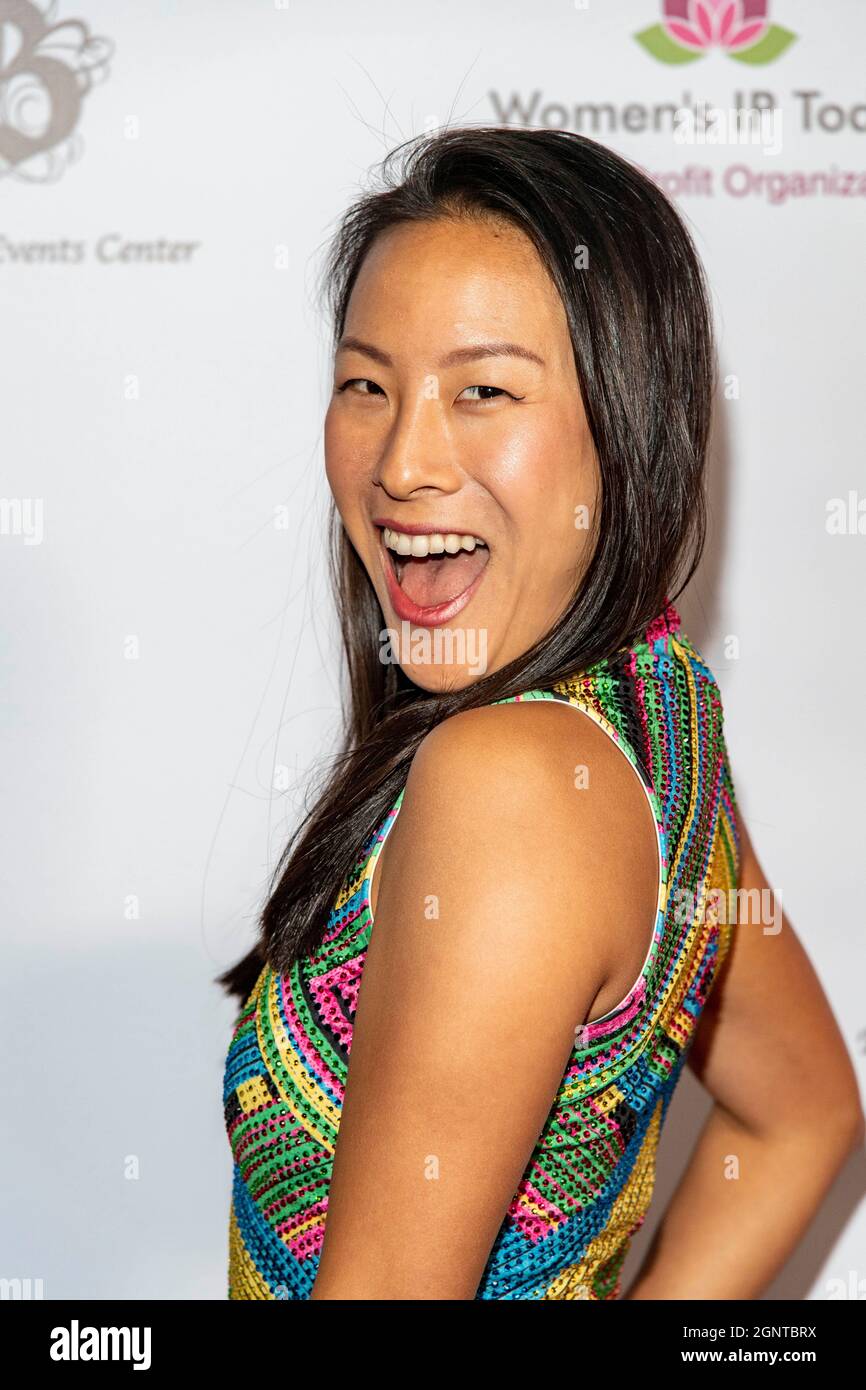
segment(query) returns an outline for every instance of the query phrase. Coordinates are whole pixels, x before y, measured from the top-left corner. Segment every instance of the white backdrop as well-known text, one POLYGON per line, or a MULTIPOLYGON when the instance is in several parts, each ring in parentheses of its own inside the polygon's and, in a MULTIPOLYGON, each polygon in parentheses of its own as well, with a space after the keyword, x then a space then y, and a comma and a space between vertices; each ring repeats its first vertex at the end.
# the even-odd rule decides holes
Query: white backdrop
MULTIPOLYGON (((758 852, 828 991, 863 1082, 866 1060, 863 918, 863 620, 866 488, 862 439, 866 105, 866 7, 857 0, 775 0, 772 18, 798 35, 785 54, 761 66, 736 61, 718 47, 688 65, 661 63, 632 37, 659 19, 658 1, 442 0, 434 7, 376 0, 219 0, 60 0, 48 22, 81 21, 99 43, 44 52, 92 79, 79 111, 57 72, 45 90, 11 66, 21 40, 0 3, 0 298, 3 621, 2 1245, 2 1278, 41 1279, 44 1297, 225 1297, 230 1154, 222 1123, 222 1068, 234 1008, 209 981, 248 946, 269 873, 300 805, 297 781, 335 737, 339 703, 337 649, 322 555, 325 502, 321 425, 329 391, 328 330, 312 294, 326 236, 376 160, 401 139, 443 123, 552 123, 596 136, 658 175, 680 175, 678 203, 692 227, 715 294, 722 377, 711 469, 711 538, 700 573, 678 607, 722 686, 737 793, 758 852), (758 89, 782 112, 781 147, 684 145, 653 125, 653 107, 705 101, 726 111, 758 89), (21 160, 9 125, 39 133, 52 101, 75 127, 40 157, 21 160), (835 171, 835 191, 811 191, 793 176, 835 171), (827 528, 834 498, 846 504, 841 535, 827 528)), ((866 1296, 866 1158, 850 1160, 806 1239, 768 1294, 794 1299, 866 1296)), ((656 1204, 626 1268, 633 1272, 704 1117, 707 1097, 687 1075, 663 1136, 656 1204)))

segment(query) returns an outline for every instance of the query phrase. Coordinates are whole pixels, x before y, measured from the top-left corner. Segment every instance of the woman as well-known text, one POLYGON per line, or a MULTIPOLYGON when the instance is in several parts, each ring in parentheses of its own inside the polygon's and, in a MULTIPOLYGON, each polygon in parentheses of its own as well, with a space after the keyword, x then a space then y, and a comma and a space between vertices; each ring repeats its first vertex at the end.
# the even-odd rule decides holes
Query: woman
POLYGON ((336 505, 336 570, 349 677, 347 749, 280 864, 256 949, 220 981, 243 1001, 225 1067, 226 1118, 234 1159, 229 1296, 241 1299, 613 1299, 621 1295, 621 1264, 650 1203, 659 1133, 686 1061, 716 1103, 630 1298, 756 1298, 788 1257, 864 1126, 855 1077, 828 1003, 788 921, 765 911, 769 890, 737 811, 718 688, 671 604, 695 569, 704 537, 703 477, 715 370, 708 296, 692 241, 671 204, 642 172, 593 141, 561 131, 460 128, 412 142, 403 168, 346 213, 326 266, 335 331, 334 388, 325 426, 326 471, 336 505))

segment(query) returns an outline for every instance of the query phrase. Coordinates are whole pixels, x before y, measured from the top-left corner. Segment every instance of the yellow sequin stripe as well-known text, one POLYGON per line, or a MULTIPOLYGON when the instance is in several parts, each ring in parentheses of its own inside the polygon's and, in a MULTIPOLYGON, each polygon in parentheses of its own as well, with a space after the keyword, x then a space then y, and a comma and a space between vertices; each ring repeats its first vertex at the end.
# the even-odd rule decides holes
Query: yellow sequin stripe
MULTIPOLYGON (((336 1145, 326 1132, 326 1126, 317 1126, 311 1119, 309 1113, 298 1114, 297 1098, 298 1094, 307 1102, 311 1110, 333 1127, 335 1134, 339 1124, 340 1110, 312 1078, 303 1063, 301 1056, 291 1045, 286 1035, 279 1009, 278 996, 279 978, 271 971, 267 983, 266 1007, 272 1033, 281 1060, 296 1092, 295 1097, 283 1086, 276 1068, 269 1068, 271 1079, 288 1111, 314 1140, 319 1143, 327 1153, 333 1155, 336 1145)), ((260 1005, 256 1013, 256 1025, 259 1048, 262 1056, 268 1056, 268 1042, 265 1036, 260 1005)))
POLYGON ((228 1299, 233 1300, 273 1300, 273 1294, 257 1268, 245 1245, 232 1204, 229 1227, 229 1250, 228 1299))

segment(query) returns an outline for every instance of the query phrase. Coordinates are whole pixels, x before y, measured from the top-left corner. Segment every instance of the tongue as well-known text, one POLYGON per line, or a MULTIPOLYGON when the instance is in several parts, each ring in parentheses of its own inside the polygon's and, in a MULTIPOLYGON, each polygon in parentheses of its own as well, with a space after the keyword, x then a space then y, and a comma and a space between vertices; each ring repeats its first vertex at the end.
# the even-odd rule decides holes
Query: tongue
POLYGON ((476 547, 473 552, 461 551, 453 555, 428 556, 419 558, 407 557, 402 560, 402 570, 399 580, 400 586, 409 598, 420 607, 428 607, 448 602, 465 591, 488 562, 489 551, 484 547, 476 547))

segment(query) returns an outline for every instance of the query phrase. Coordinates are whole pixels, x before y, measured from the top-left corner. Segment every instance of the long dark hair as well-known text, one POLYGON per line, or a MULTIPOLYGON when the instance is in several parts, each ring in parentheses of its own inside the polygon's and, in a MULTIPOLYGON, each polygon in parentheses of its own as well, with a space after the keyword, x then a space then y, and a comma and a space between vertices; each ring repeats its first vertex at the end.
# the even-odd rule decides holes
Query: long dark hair
POLYGON ((345 740, 318 798, 289 841, 274 874, 256 947, 217 981, 244 1001, 266 961, 281 974, 321 941, 338 886, 398 795, 420 742, 437 723, 455 713, 533 688, 544 688, 611 655, 630 642, 682 591, 701 557, 706 523, 703 477, 714 385, 715 359, 710 301, 703 270, 688 230, 664 192, 640 169, 595 141, 571 132, 503 127, 455 128, 409 140, 392 151, 380 165, 382 188, 362 195, 343 216, 326 258, 323 281, 337 345, 358 271, 378 235, 398 223, 462 216, 503 217, 530 237, 559 292, 566 312, 582 398, 599 465, 601 497, 589 561, 572 601, 555 626, 519 658, 461 690, 442 693, 421 691, 397 666, 379 660, 383 616, 372 585, 332 506, 330 558, 341 622, 348 682, 345 740))

